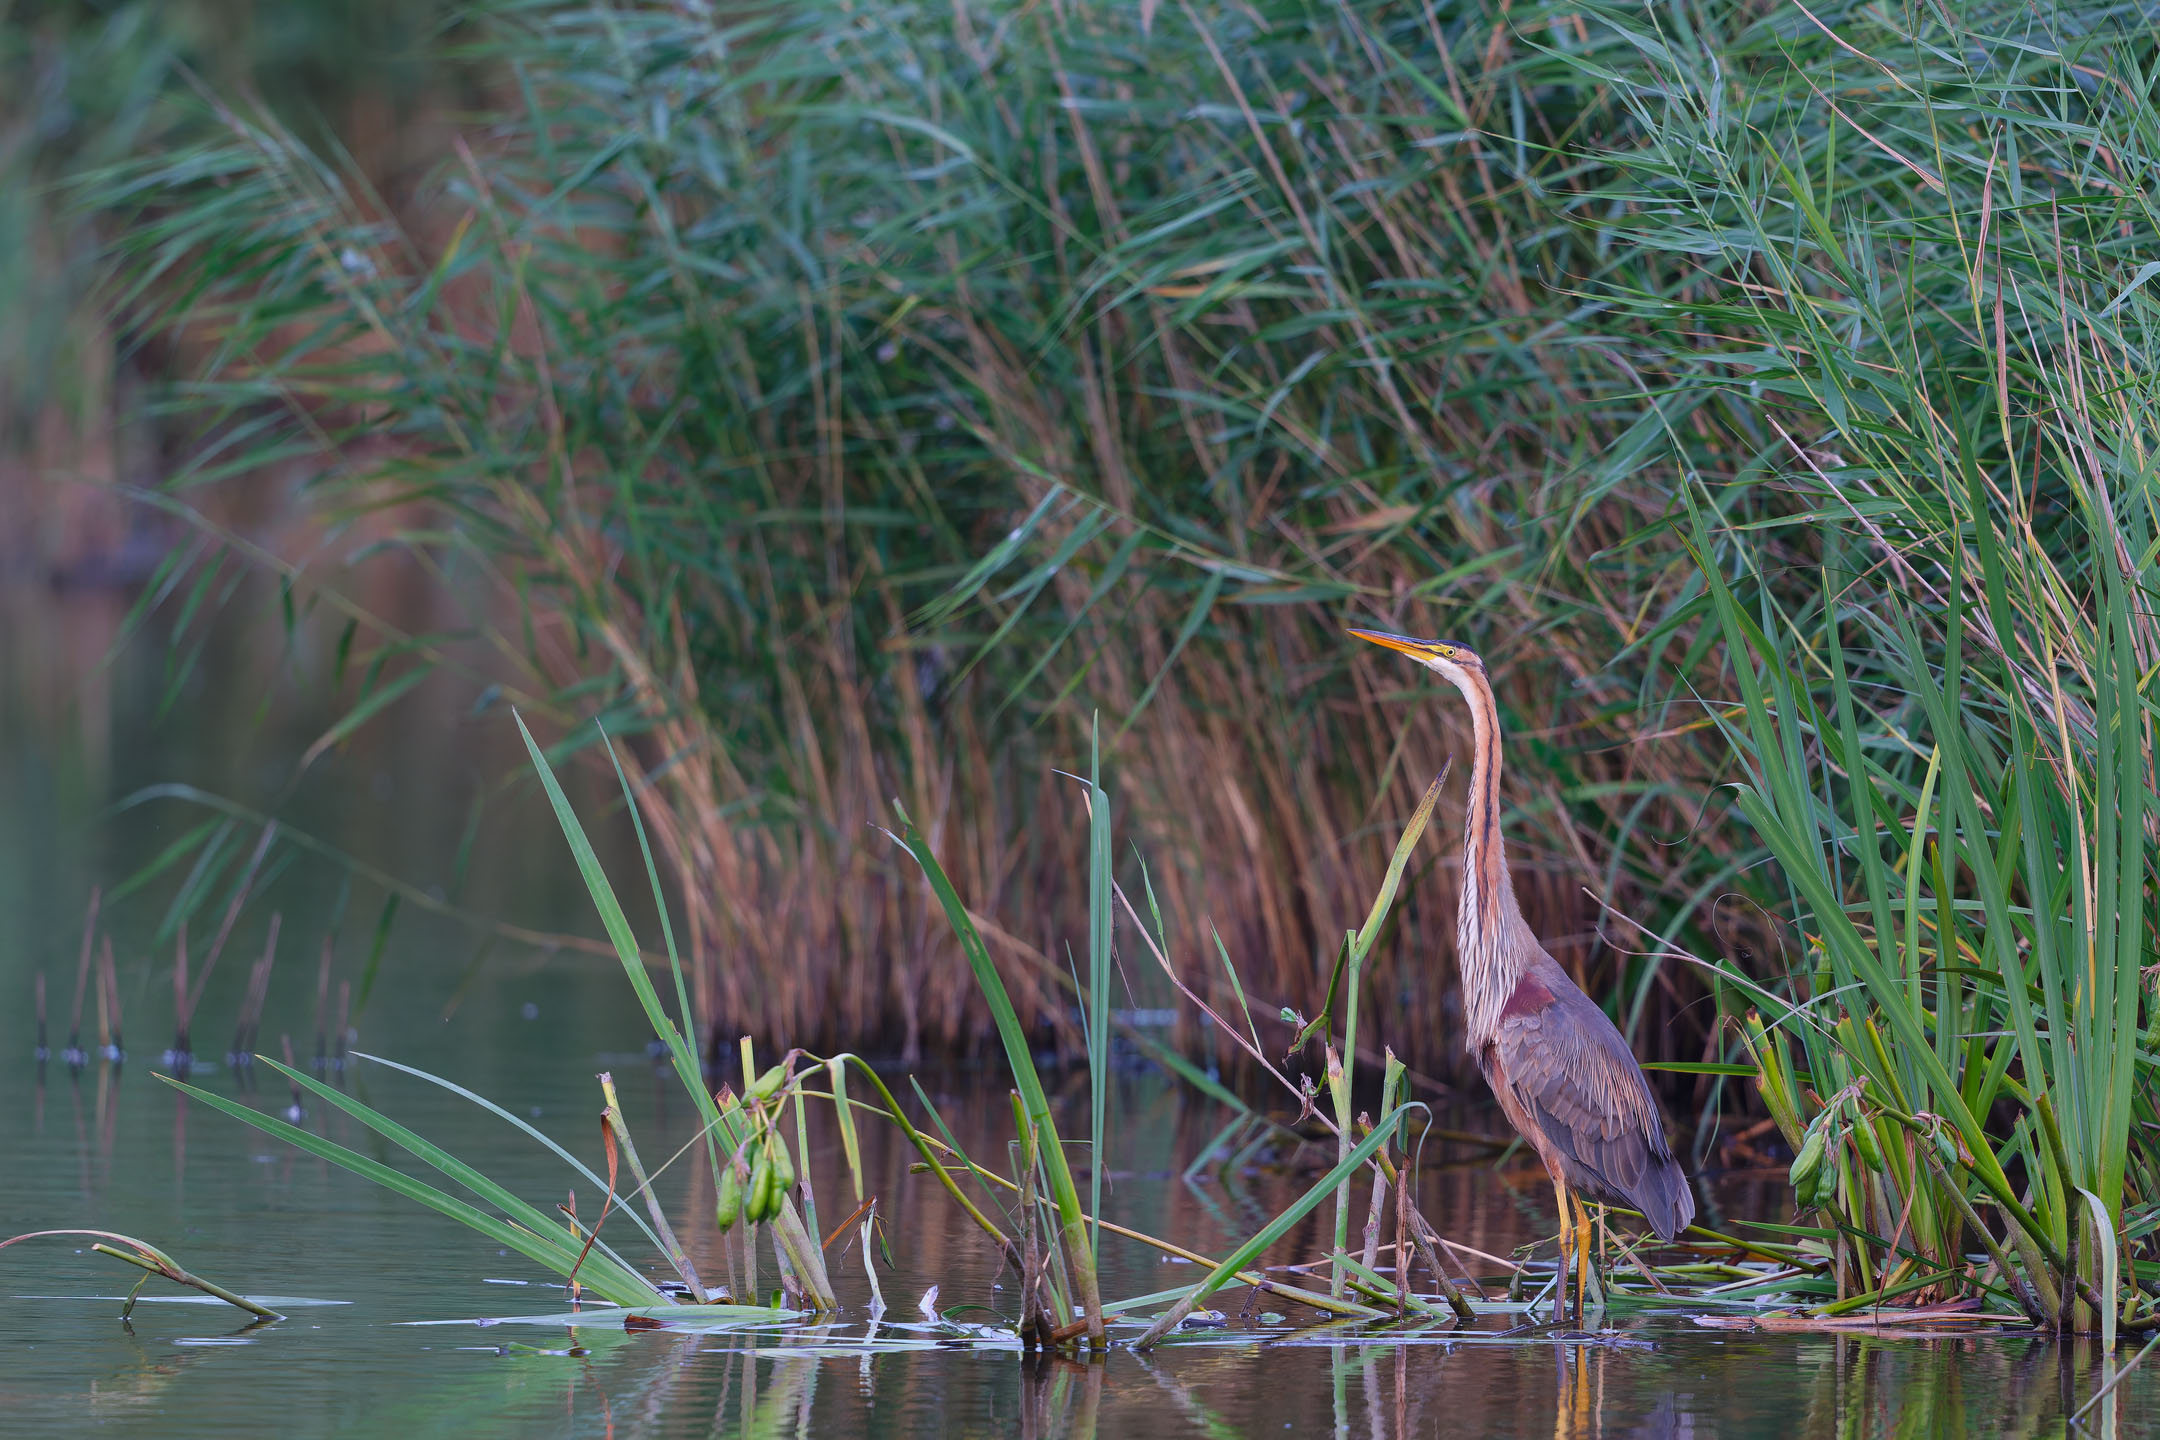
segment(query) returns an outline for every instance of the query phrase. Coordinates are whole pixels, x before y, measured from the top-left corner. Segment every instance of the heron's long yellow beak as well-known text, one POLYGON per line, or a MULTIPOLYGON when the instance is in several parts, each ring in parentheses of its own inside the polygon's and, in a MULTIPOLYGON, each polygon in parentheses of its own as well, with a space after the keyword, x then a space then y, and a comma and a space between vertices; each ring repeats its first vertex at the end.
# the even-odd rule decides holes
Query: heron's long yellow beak
POLYGON ((1347 632, 1361 639, 1410 656, 1421 661, 1446 652, 1451 648, 1444 643, 1382 632, 1351 628, 1347 632))

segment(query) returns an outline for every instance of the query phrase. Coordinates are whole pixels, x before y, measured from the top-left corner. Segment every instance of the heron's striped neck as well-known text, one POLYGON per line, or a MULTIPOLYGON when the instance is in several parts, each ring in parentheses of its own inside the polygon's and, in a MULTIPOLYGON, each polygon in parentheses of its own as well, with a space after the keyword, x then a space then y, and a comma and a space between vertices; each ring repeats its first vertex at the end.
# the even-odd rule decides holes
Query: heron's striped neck
POLYGON ((1483 675, 1465 671, 1457 683, 1469 704, 1473 725, 1473 763, 1466 807, 1462 881, 1458 915, 1458 963, 1463 989, 1468 1046, 1475 1054, 1491 1036, 1529 954, 1512 941, 1525 928, 1510 878, 1501 826, 1502 743, 1496 705, 1483 675))

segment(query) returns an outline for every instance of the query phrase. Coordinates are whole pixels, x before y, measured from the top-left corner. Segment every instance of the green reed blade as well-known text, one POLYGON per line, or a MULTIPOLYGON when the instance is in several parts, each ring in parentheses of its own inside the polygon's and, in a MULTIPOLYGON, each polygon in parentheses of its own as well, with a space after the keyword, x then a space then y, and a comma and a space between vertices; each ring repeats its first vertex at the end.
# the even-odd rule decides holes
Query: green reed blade
MULTIPOLYGON (((721 1112, 705 1087, 701 1063, 691 1043, 670 1017, 652 982, 621 905, 575 813, 545 757, 516 710, 512 712, 532 762, 618 958, 655 1034, 667 1044, 677 1075, 689 1093, 709 1135, 716 1133, 731 1152, 747 1137, 743 1123, 721 1112)), ((783 1200, 781 1214, 773 1221, 774 1233, 795 1266, 811 1300, 821 1309, 830 1309, 836 1304, 817 1241, 806 1232, 791 1200, 783 1200)))
MULTIPOLYGON (((1410 856, 1426 829, 1451 767, 1451 760, 1444 763, 1424 793, 1399 838, 1382 883, 1360 931, 1345 938, 1343 952, 1349 962, 1340 1075, 1329 1076, 1336 1112, 1339 1165, 1351 1149, 1352 1111, 1359 1024, 1359 1009, 1363 963, 1392 906, 1410 856)), ((1334 1231, 1334 1255, 1338 1264, 1331 1277, 1330 1294, 1340 1295, 1343 1282, 1341 1263, 1346 1254, 1350 1219, 1350 1186, 1347 1174, 1337 1191, 1334 1231)))
MULTIPOLYGON (((513 1250, 565 1277, 577 1261, 576 1250, 561 1241, 562 1227, 544 1220, 540 1231, 502 1220, 444 1192, 306 1130, 181 1081, 161 1076, 169 1085, 208 1106, 456 1220, 504 1248, 513 1250)), ((587 1259, 579 1279, 605 1298, 624 1305, 667 1304, 669 1298, 635 1274, 587 1259)))
POLYGON ((910 853, 924 872, 949 921, 999 1033, 1013 1079, 1040 1140, 1043 1168, 1060 1218, 1063 1247, 1076 1292, 1072 1299, 1090 1318, 1090 1341, 1099 1341, 1101 1326, 1100 1299, 1087 1218, 1024 1032, 986 945, 925 839, 896 803, 902 829, 894 838, 910 853))
POLYGON ((643 822, 637 796, 632 791, 615 744, 596 719, 595 726, 601 730, 602 740, 619 783, 634 830, 659 921, 676 993, 682 1033, 694 1043, 696 1018, 692 1013, 680 956, 677 949, 668 906, 643 822))
MULTIPOLYGON (((455 1094, 512 1125, 549 1150, 604 1195, 608 1188, 606 1181, 568 1150, 527 1121, 484 1097, 441 1076, 391 1060, 356 1050, 350 1053, 356 1058, 378 1064, 430 1083, 455 1094)), ((660 1239, 635 1206, 623 1206, 621 1212, 635 1225, 643 1231, 656 1250, 663 1248, 660 1239)))
POLYGON ((845 1160, 857 1204, 862 1204, 865 1197, 862 1163, 857 1129, 845 1082, 845 1065, 842 1057, 833 1057, 826 1062, 834 1105, 836 1122, 840 1132, 845 1160))
POLYGON ((1093 1217, 1090 1235, 1090 1253, 1093 1267, 1099 1270, 1102 1181, 1107 1162, 1105 1147, 1110 1080, 1108 1058, 1112 931, 1111 820, 1109 798, 1099 782, 1101 765, 1099 716, 1095 717, 1091 734, 1089 785, 1089 916, 1088 1035, 1091 1103, 1090 1202, 1087 1214, 1093 1217))
MULTIPOLYGON (((446 1175, 504 1213, 515 1225, 549 1237, 562 1233, 558 1219, 528 1202, 470 1165, 350 1095, 272 1057, 258 1056, 258 1060, 283 1075, 303 1090, 352 1117, 419 1160, 446 1175)), ((574 1246, 568 1252, 574 1262, 574 1246)))

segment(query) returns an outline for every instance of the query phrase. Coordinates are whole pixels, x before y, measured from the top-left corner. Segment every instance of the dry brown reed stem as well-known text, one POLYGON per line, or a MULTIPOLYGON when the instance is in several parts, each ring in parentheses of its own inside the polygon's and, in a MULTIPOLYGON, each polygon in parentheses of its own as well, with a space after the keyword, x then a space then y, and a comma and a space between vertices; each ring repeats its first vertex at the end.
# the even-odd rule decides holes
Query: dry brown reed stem
POLYGON ((71 1065, 80 1065, 84 1058, 80 1042, 81 1020, 93 955, 101 897, 101 887, 93 887, 87 910, 79 957, 77 979, 72 1006, 66 1056, 71 1065))
POLYGON ((101 946, 100 962, 110 998, 111 1043, 116 1049, 122 1047, 123 1029, 123 1012, 121 996, 111 938, 109 934, 104 937, 101 946))
POLYGON ((272 912, 263 953, 251 967, 248 982, 237 1021, 232 1053, 234 1063, 245 1063, 253 1050, 272 968, 274 964, 282 917, 281 912, 272 912))
POLYGON ((328 1063, 329 982, 333 958, 333 943, 327 933, 323 938, 318 969, 318 979, 315 1012, 315 1032, 316 1036, 315 1067, 319 1073, 328 1063))
POLYGON ((177 1056, 186 1056, 190 1049, 187 923, 184 917, 179 923, 175 944, 174 988, 175 1032, 173 1050, 177 1056))

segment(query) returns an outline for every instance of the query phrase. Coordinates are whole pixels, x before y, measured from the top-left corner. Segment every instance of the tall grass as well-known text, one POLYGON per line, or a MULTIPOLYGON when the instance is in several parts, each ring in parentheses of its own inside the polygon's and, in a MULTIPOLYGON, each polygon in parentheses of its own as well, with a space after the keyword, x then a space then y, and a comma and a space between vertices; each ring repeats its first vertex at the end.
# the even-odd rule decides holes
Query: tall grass
MULTIPOLYGON (((198 144, 100 175, 89 192, 119 220, 133 276, 116 301, 135 326, 194 338, 184 407, 204 428, 199 458, 167 487, 181 501, 273 455, 308 457, 326 514, 409 516, 399 541, 471 599, 466 630, 418 635, 360 623, 341 644, 346 699, 364 719, 408 692, 418 666, 478 659, 522 705, 603 717, 632 743, 643 816, 686 908, 690 989, 704 1026, 805 1039, 951 1043, 987 1022, 941 925, 867 829, 895 795, 930 828, 961 892, 996 900, 1000 952, 1041 961, 1012 981, 1025 1024, 1067 1026, 1052 939, 1079 931, 1086 836, 1064 826, 1052 759, 1079 753, 1098 709, 1130 831, 1169 866, 1157 878, 1168 913, 1215 923, 1266 995, 1309 1005, 1338 949, 1328 916, 1357 913, 1418 795, 1404 777, 1450 747, 1448 711, 1343 658, 1336 622, 1384 609, 1403 628, 1446 628, 1486 648, 1524 745, 1516 833, 1527 900, 1574 964, 1606 965, 1578 881, 1620 898, 1689 895, 1662 918, 1694 924, 1738 859, 1715 840, 1685 851, 1635 840, 1686 831, 1713 762, 1698 731, 1634 749, 1617 744, 1661 728, 1652 655, 1607 663, 1692 583, 1685 547, 1644 532, 1667 498, 1610 445, 1639 407, 1625 371, 1588 339, 1607 322, 1568 287, 1606 264, 1598 235, 1568 217, 1586 184, 1570 146, 1631 46, 1565 8, 1272 3, 1232 8, 736 6, 491 5, 479 54, 503 79, 418 225, 400 226, 350 173, 243 106, 210 116, 198 144)), ((1448 886, 1406 877, 1404 924, 1375 941, 1371 972, 1390 997, 1363 1037, 1435 1068, 1451 1063, 1449 992, 1426 936, 1448 933, 1448 886)), ((1647 1043, 1697 1056, 1709 1034, 1649 965, 1631 966, 1625 1018, 1647 1043)))

